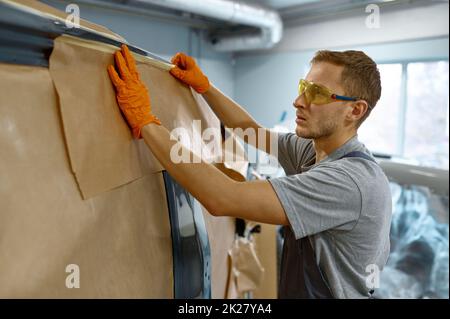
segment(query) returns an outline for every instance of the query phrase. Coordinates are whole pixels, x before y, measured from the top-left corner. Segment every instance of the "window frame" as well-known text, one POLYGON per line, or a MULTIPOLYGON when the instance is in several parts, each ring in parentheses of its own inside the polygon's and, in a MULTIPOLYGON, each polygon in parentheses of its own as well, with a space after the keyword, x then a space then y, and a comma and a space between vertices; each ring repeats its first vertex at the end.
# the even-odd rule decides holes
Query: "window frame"
MULTIPOLYGON (((408 110, 408 65, 414 63, 424 63, 445 62, 449 63, 449 57, 443 58, 421 59, 393 60, 385 61, 381 61, 377 62, 378 65, 399 64, 401 65, 401 74, 399 115, 397 122, 398 127, 397 134, 397 138, 396 153, 391 155, 405 157, 406 126, 406 118, 408 110)), ((449 111, 447 108, 447 119, 449 118, 449 111)), ((449 125, 447 120, 447 126, 449 125)))

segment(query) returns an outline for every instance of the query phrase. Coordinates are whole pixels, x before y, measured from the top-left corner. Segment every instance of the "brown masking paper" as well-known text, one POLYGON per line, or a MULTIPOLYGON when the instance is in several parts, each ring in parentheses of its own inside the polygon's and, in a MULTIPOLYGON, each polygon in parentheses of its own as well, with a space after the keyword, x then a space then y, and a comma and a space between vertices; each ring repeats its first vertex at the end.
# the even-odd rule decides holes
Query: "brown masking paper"
POLYGON ((229 270, 228 255, 228 251, 233 245, 235 234, 235 218, 229 217, 217 217, 213 216, 202 206, 203 215, 204 217, 209 239, 211 259, 211 296, 215 299, 223 299, 227 298, 227 285, 229 270))
POLYGON ((258 287, 254 291, 253 297, 257 299, 276 299, 278 291, 277 275, 278 271, 277 262, 277 236, 278 226, 274 225, 260 223, 261 228, 261 232, 254 234, 254 238, 257 256, 258 256, 262 265, 265 270, 263 279, 258 287))
POLYGON ((84 198, 89 198, 118 186, 125 184, 141 177, 161 170, 162 168, 154 158, 142 140, 138 141, 133 140, 128 127, 121 114, 115 99, 115 94, 106 71, 106 66, 112 62, 112 55, 99 52, 93 50, 62 43, 56 39, 54 49, 50 59, 50 72, 59 96, 64 131, 72 168, 84 198))
POLYGON ((238 237, 229 251, 231 266, 229 277, 228 292, 228 298, 244 298, 244 293, 253 291, 260 286, 264 276, 265 271, 256 253, 254 242, 250 239, 242 237, 238 237))
MULTIPOLYGON (((105 68, 113 62, 113 47, 104 44, 62 36, 55 40, 49 69, 35 67, 0 64, 0 87, 4 93, 0 97, 0 177, 0 298, 172 298, 174 285, 171 235, 161 167, 142 140, 134 140, 116 102, 114 90, 105 68), (78 271, 79 275, 78 287, 74 276, 78 271)), ((191 140, 201 140, 200 152, 206 148, 201 136, 206 128, 220 129, 220 123, 202 97, 172 77, 167 71, 167 66, 137 57, 138 68, 142 79, 149 89, 153 111, 170 131, 176 128, 184 128, 191 140), (200 127, 192 125, 195 120, 199 121, 200 127)), ((229 273, 228 252, 234 241, 234 218, 212 216, 203 209, 211 250, 212 298, 225 298, 229 273)), ((42 16, 64 19, 68 15, 34 0, 9 1, 40 12, 42 16)), ((237 180, 245 180, 247 164, 240 161, 216 164, 224 173, 237 180)), ((81 27, 126 42, 123 38, 103 27, 81 20, 81 27)), ((221 149, 220 140, 207 144, 221 149)), ((197 156, 199 150, 189 147, 197 156)))
POLYGON ((48 69, 36 67, 0 64, 0 133, 0 298, 173 298, 173 268, 171 235, 162 174, 154 173, 86 200, 81 197, 76 180, 71 171, 62 128, 57 96, 48 69), (79 289, 73 276, 76 272, 73 267, 78 267, 79 289))
MULTIPOLYGON (((113 55, 108 53, 65 42, 64 37, 56 38, 54 49, 50 59, 50 72, 59 96, 63 126, 72 168, 84 198, 89 198, 142 177, 162 170, 161 166, 153 156, 143 140, 134 140, 117 104, 114 90, 106 70, 108 65, 113 64, 113 55)), ((185 128, 191 141, 198 140, 203 146, 202 131, 210 126, 219 129, 219 122, 201 97, 194 98, 191 90, 172 77, 168 72, 146 64, 137 62, 137 66, 143 81, 149 89, 153 111, 170 131, 176 128, 185 128), (198 125, 194 125, 194 120, 200 121, 198 125)), ((216 139, 217 143, 216 149, 220 148, 220 140, 216 139)), ((197 149, 192 146, 191 150, 195 153, 197 149)))

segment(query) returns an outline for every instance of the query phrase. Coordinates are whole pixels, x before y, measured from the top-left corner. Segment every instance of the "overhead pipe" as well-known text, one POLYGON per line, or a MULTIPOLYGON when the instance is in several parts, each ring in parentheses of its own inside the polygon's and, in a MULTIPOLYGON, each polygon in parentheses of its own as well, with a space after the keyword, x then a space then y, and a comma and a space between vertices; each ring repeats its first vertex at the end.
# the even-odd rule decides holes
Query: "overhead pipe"
POLYGON ((133 0, 134 3, 142 3, 154 5, 195 14, 206 17, 220 20, 235 24, 239 24, 259 28, 261 31, 259 35, 230 35, 219 37, 212 44, 215 49, 219 51, 237 51, 261 49, 268 49, 272 47, 281 40, 283 32, 283 24, 279 15, 276 11, 237 1, 223 0, 133 0))

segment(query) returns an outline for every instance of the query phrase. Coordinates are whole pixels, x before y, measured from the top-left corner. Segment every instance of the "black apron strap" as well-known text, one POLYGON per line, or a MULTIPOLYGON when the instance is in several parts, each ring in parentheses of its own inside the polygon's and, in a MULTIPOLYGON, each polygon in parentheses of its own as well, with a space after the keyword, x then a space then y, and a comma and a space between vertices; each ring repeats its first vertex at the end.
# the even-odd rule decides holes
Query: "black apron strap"
POLYGON ((300 298, 309 299, 319 299, 334 298, 324 276, 317 263, 312 245, 309 237, 296 240, 294 234, 288 225, 283 228, 284 234, 284 243, 282 260, 281 264, 280 283, 278 297, 284 299, 296 299, 300 298))

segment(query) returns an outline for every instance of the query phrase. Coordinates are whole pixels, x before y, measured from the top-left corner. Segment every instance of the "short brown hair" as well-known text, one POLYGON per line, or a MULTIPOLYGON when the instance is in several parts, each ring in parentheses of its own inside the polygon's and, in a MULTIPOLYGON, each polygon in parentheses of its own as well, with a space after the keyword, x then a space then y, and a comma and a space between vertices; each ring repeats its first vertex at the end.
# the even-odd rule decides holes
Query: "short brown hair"
POLYGON ((345 95, 357 97, 364 100, 368 103, 369 107, 366 113, 357 124, 358 128, 368 116, 373 109, 380 98, 381 94, 381 85, 380 74, 376 63, 368 56, 364 52, 352 50, 339 52, 340 51, 319 50, 315 55, 311 61, 311 64, 321 62, 325 62, 344 67, 341 76, 342 85, 345 91, 345 95))

